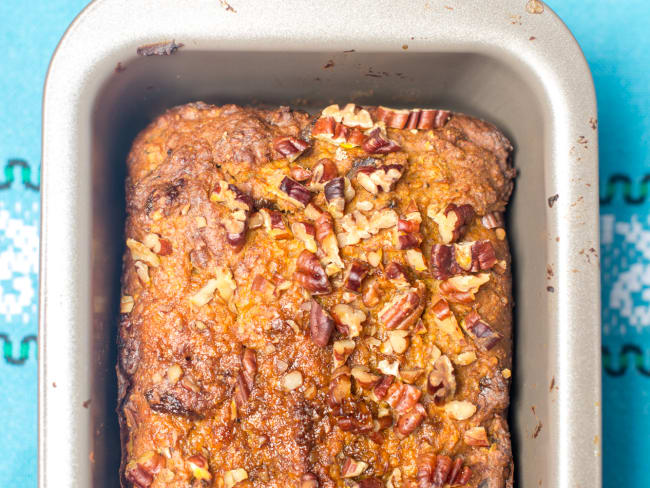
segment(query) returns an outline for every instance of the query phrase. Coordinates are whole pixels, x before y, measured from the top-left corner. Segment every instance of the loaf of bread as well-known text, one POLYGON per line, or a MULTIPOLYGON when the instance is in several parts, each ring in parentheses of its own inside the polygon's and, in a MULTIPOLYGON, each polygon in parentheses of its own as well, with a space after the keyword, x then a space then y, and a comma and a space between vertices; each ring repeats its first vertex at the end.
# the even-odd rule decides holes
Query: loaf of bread
POLYGON ((507 418, 511 360, 511 271, 503 214, 513 186, 510 143, 495 127, 477 119, 440 110, 331 105, 315 116, 283 107, 271 110, 194 103, 170 109, 139 134, 128 157, 126 238, 119 329, 119 417, 122 441, 121 483, 123 487, 428 488, 454 486, 498 488, 512 487, 513 467, 507 418))

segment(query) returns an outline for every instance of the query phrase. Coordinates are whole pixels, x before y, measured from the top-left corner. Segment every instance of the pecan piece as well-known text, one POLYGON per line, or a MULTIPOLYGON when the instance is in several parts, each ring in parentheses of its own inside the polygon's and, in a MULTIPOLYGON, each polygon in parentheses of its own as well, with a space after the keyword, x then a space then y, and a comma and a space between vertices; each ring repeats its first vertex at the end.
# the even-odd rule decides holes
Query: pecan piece
POLYGON ((145 236, 143 240, 143 244, 151 249, 155 253, 159 255, 165 256, 170 255, 173 251, 173 247, 170 241, 166 239, 162 238, 158 235, 154 233, 150 233, 145 236))
POLYGON ((349 478, 356 477, 362 474, 367 468, 368 464, 362 461, 357 461, 350 457, 346 457, 342 467, 341 472, 343 478, 349 478))
POLYGON ((395 109, 381 106, 376 109, 375 114, 376 119, 385 123, 386 127, 398 129, 422 130, 437 129, 443 127, 447 122, 451 116, 451 112, 445 110, 423 109, 416 108, 411 110, 405 109, 395 109))
POLYGON ((213 477, 209 471, 207 458, 201 454, 197 454, 188 458, 187 462, 194 478, 198 480, 204 480, 209 481, 213 477))
POLYGON ((315 221, 315 236, 321 247, 324 253, 323 263, 328 271, 332 274, 344 268, 344 264, 340 258, 338 241, 334 231, 334 223, 331 215, 327 212, 321 210, 316 205, 310 204, 306 209, 305 214, 311 219, 315 221))
POLYGON ((464 432, 463 438, 465 443, 470 446, 487 447, 490 445, 485 428, 481 426, 471 428, 464 432))
POLYGON ((373 392, 376 398, 380 400, 384 399, 388 392, 396 377, 392 375, 383 375, 377 385, 374 387, 373 392))
POLYGON ((333 408, 339 405, 341 405, 346 398, 350 397, 351 391, 351 377, 349 368, 343 366, 334 370, 330 382, 328 397, 328 405, 333 408))
POLYGON ((432 453, 425 453, 418 458, 417 469, 418 488, 441 488, 446 485, 453 486, 462 486, 469 482, 471 475, 471 469, 466 466, 463 469, 463 460, 457 457, 454 462, 450 457, 443 455, 436 456, 432 453))
POLYGON ((312 129, 311 133, 313 137, 333 144, 345 147, 353 147, 358 146, 364 142, 364 136, 360 129, 356 127, 352 128, 346 126, 342 123, 336 121, 332 116, 323 116, 317 120, 312 129))
POLYGON ((126 243, 127 247, 130 249, 132 259, 137 262, 139 261, 145 263, 150 266, 154 267, 158 267, 160 265, 160 261, 159 257, 146 246, 143 244, 131 238, 127 238, 126 243))
POLYGON ((427 381, 427 392, 433 397, 434 401, 437 405, 442 405, 446 398, 453 396, 456 390, 456 380, 453 371, 452 363, 446 355, 442 355, 434 362, 432 371, 429 374, 427 381))
POLYGON ((362 325, 366 319, 366 315, 362 310, 356 309, 349 305, 345 304, 336 304, 332 310, 332 313, 336 321, 336 325, 340 332, 347 335, 351 338, 358 337, 362 330, 362 325))
POLYGON ((475 405, 468 401, 463 400, 461 401, 450 401, 444 405, 445 412, 452 418, 460 421, 465 420, 473 416, 477 409, 475 405))
POLYGON ((411 385, 399 384, 395 383, 389 389, 385 401, 399 414, 403 414, 414 408, 421 396, 421 391, 417 388, 411 385))
POLYGON ((305 249, 302 251, 297 260, 294 276, 297 282, 314 295, 319 295, 331 293, 331 286, 327 275, 316 255, 305 249))
POLYGON ((155 475, 164 467, 166 462, 164 457, 160 454, 153 451, 150 451, 146 453, 136 461, 128 464, 126 470, 126 478, 133 483, 139 488, 148 488, 153 483, 155 475))
POLYGON ((499 341, 502 337, 502 335, 493 329, 488 323, 484 321, 476 311, 473 310, 467 314, 464 320, 461 324, 466 332, 470 335, 481 350, 487 351, 493 348, 499 341))
POLYGON ((404 216, 398 219, 397 228, 397 237, 396 248, 402 250, 411 250, 419 247, 422 241, 422 237, 420 233, 420 225, 422 221, 421 215, 415 203, 411 202, 404 216))
POLYGON ((473 207, 468 204, 458 205, 451 203, 441 212, 435 212, 431 206, 427 209, 427 213, 436 223, 443 243, 448 244, 457 241, 465 232, 468 226, 474 218, 475 214, 473 207))
POLYGON ((285 176, 280 183, 279 188, 283 193, 285 193, 288 199, 299 206, 306 207, 313 197, 313 194, 302 184, 290 178, 285 176))
POLYGON ((346 201, 345 196, 345 184, 344 177, 337 177, 327 182, 324 187, 325 198, 328 204, 328 208, 333 216, 336 218, 341 218, 344 214, 345 205, 346 201))
POLYGON ((334 369, 344 365, 348 358, 355 349, 355 342, 349 339, 343 340, 335 341, 333 345, 333 359, 334 369))
POLYGON ((273 141, 273 146, 275 150, 283 156, 290 162, 295 161, 306 150, 310 147, 309 143, 303 140, 290 136, 286 136, 284 137, 276 137, 273 141))
POLYGON ((324 189, 324 185, 338 176, 338 170, 336 165, 330 158, 322 158, 317 162, 312 171, 312 175, 308 185, 310 189, 318 191, 324 189))
POLYGON ((475 295, 481 286, 489 281, 490 275, 486 273, 482 273, 477 275, 472 275, 456 276, 443 281, 440 286, 440 290, 450 301, 460 303, 470 303, 474 301, 475 295))
POLYGON ((493 246, 490 241, 484 240, 473 242, 447 245, 441 244, 434 244, 431 249, 431 256, 430 263, 432 272, 435 278, 440 280, 444 280, 456 275, 490 270, 496 263, 496 258, 493 246))
POLYGON ((406 436, 413 432, 423 421, 426 417, 426 411, 422 405, 419 403, 415 405, 413 409, 400 416, 398 420, 396 430, 404 436, 406 436))
POLYGON ((425 296, 424 298, 425 288, 423 282, 418 282, 417 287, 409 289, 399 294, 384 306, 379 315, 379 321, 389 330, 396 329, 405 330, 410 328, 419 318, 424 308, 425 296))
POLYGON ((395 261, 392 261, 385 267, 384 272, 385 276, 395 284, 399 288, 409 287, 410 285, 405 268, 399 263, 395 261))
POLYGON ((397 354, 404 354, 410 345, 409 332, 405 330, 393 330, 387 332, 388 339, 392 350, 394 352, 397 354))
POLYGON ((317 477, 313 474, 309 472, 304 474, 301 477, 300 488, 319 488, 319 485, 317 477))
POLYGON ((308 169, 307 169, 297 165, 290 168, 290 176, 295 180, 302 183, 308 181, 312 176, 312 172, 308 169))
POLYGON ((353 260, 349 267, 344 280, 344 288, 350 291, 357 293, 361 291, 363 279, 367 276, 369 269, 368 264, 362 261, 353 260))
POLYGON ((503 228, 505 224, 503 212, 492 212, 482 217, 481 221, 483 226, 488 229, 503 228))
POLYGON ((370 372, 367 366, 354 366, 351 371, 351 375, 356 381, 359 386, 364 389, 372 389, 381 381, 381 377, 370 372))
POLYGON ((235 400, 240 408, 248 401, 255 384, 255 376, 257 372, 257 367, 256 354, 254 350, 247 348, 245 348, 241 357, 242 367, 238 374, 237 383, 235 393, 235 400))
POLYGON ((290 239, 293 237, 284 220, 281 212, 264 208, 259 210, 259 214, 262 218, 263 224, 266 230, 271 237, 276 240, 290 239))
POLYGON ((399 151, 401 148, 396 142, 388 138, 385 133, 383 133, 380 127, 376 127, 376 128, 368 132, 361 146, 364 151, 370 154, 384 154, 399 151))
POLYGON ((210 200, 216 202, 225 204, 231 212, 230 218, 224 220, 223 224, 226 230, 226 239, 230 245, 239 250, 245 244, 248 220, 253 209, 253 199, 234 185, 230 184, 223 180, 218 181, 210 195, 210 200))
POLYGON ((247 471, 241 468, 226 471, 223 476, 224 488, 232 488, 239 483, 244 480, 248 479, 248 475, 247 471))
POLYGON ((336 122, 340 122, 347 127, 354 128, 356 127, 364 129, 368 129, 373 126, 373 122, 369 112, 367 110, 359 108, 353 103, 347 103, 343 109, 340 109, 338 104, 331 105, 323 109, 321 116, 324 117, 332 117, 336 122))
POLYGON ((356 174, 357 182, 366 190, 376 196, 381 191, 388 192, 392 191, 404 172, 404 166, 400 164, 388 164, 380 166, 363 166, 358 168, 356 174))
POLYGON ((311 304, 309 323, 310 329, 310 335, 312 342, 324 348, 329 342, 330 337, 335 325, 335 323, 331 316, 327 313, 317 301, 312 299, 311 304))
POLYGON ((291 230, 293 234, 298 240, 302 241, 308 251, 315 253, 317 252, 317 246, 315 238, 316 234, 315 227, 313 224, 305 222, 295 222, 291 224, 291 230))

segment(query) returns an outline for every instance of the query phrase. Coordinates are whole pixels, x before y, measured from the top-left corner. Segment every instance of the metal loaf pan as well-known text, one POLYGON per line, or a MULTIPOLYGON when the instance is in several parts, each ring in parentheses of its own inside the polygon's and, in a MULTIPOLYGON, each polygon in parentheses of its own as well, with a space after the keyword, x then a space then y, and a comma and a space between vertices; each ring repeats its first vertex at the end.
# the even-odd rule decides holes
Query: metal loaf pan
POLYGON ((520 172, 508 217, 513 254, 516 309, 512 414, 517 484, 521 487, 601 487, 600 426, 600 342, 596 108, 593 84, 584 57, 569 31, 547 6, 541 14, 528 13, 525 0, 396 0, 306 2, 298 0, 232 0, 232 9, 224 0, 99 0, 92 3, 69 28, 52 60, 45 88, 43 120, 43 147, 39 378, 39 487, 117 487, 119 447, 115 407, 116 330, 123 237, 125 156, 136 133, 165 108, 191 101, 286 104, 313 110, 335 101, 407 106, 449 108, 485 118, 503 129, 516 146, 515 161, 520 172), (137 56, 137 46, 168 40, 185 45, 170 56, 137 56))

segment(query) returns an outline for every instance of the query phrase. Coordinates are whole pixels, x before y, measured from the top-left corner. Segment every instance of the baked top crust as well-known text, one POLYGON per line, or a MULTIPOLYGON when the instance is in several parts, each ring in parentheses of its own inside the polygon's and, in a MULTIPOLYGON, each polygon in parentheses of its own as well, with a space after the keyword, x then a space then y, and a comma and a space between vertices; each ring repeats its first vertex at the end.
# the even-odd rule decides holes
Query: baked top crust
POLYGON ((122 438, 122 486, 153 487, 217 486, 222 487, 429 487, 458 486, 497 488, 512 487, 512 456, 506 419, 511 361, 511 262, 502 219, 516 173, 510 165, 511 144, 495 127, 478 119, 438 110, 397 110, 384 107, 330 106, 315 116, 283 107, 272 110, 194 103, 167 110, 137 137, 128 158, 126 239, 119 333, 119 413, 122 438))

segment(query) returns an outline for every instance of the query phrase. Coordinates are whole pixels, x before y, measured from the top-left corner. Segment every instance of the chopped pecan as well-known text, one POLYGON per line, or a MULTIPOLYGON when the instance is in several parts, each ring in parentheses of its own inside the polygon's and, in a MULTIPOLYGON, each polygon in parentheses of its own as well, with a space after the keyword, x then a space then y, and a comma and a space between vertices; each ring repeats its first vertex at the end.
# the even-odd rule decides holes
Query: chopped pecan
POLYGON ((262 218, 265 229, 272 238, 276 240, 290 239, 293 237, 284 220, 281 212, 265 208, 259 209, 259 214, 262 218))
POLYGON ((351 354, 355 348, 355 342, 349 339, 344 340, 340 340, 333 343, 333 359, 334 369, 344 365, 351 354))
POLYGON ((481 221, 483 226, 488 229, 503 228, 505 224, 503 212, 492 212, 482 217, 481 221))
POLYGON ((395 376, 393 375, 385 375, 381 377, 381 378, 378 384, 374 387, 373 392, 376 398, 380 400, 384 399, 387 394, 389 389, 393 383, 395 376))
POLYGON ((476 411, 476 406, 468 401, 463 400, 459 401, 453 401, 447 402, 444 406, 445 412, 452 418, 456 420, 465 420, 473 416, 476 411))
POLYGON ((172 244, 169 240, 162 238, 158 235, 154 233, 150 233, 145 236, 143 240, 143 244, 151 249, 156 254, 165 256, 171 254, 173 250, 172 244))
POLYGON ((331 293, 331 286, 327 275, 316 255, 305 249, 302 251, 297 260, 294 276, 297 282, 314 295, 319 295, 331 293))
POLYGON ((330 383, 328 397, 328 405, 333 408, 338 405, 341 405, 346 398, 350 397, 351 391, 351 378, 350 369, 345 366, 341 366, 334 371, 331 378, 330 383))
POLYGON ((219 180, 215 186, 210 196, 211 201, 225 204, 231 212, 230 218, 224 220, 223 224, 226 230, 226 238, 230 245, 239 250, 245 242, 248 220, 253 209, 253 199, 234 185, 230 184, 223 180, 219 180))
POLYGON ((313 137, 330 143, 344 147, 353 147, 361 145, 364 141, 364 136, 360 129, 356 127, 351 128, 346 126, 342 123, 336 121, 332 116, 323 116, 317 120, 312 129, 311 133, 313 137))
POLYGON ((373 308, 378 304, 380 300, 379 289, 379 283, 375 280, 374 280, 368 284, 365 290, 362 295, 362 301, 365 306, 369 308, 373 308))
POLYGON ((190 298, 190 302, 198 306, 202 306, 207 304, 214 296, 214 294, 217 289, 219 285, 218 281, 215 279, 209 279, 203 287, 196 293, 190 298))
POLYGON ((421 391, 417 388, 411 385, 394 383, 389 389, 385 401, 399 414, 403 414, 414 408, 421 396, 421 391))
POLYGON ((337 238, 334 232, 334 223, 331 215, 327 212, 323 211, 311 203, 306 209, 306 213, 308 217, 315 221, 315 238, 319 242, 324 253, 323 259, 323 263, 328 271, 334 271, 327 274, 332 274, 344 268, 344 264, 340 257, 337 238))
POLYGON ((367 366, 362 366, 358 365, 353 367, 351 371, 352 376, 360 387, 366 389, 371 389, 375 386, 381 381, 381 377, 377 375, 370 372, 367 366))
POLYGON ((341 247, 357 244, 363 239, 367 239, 378 233, 384 229, 388 229, 396 225, 398 217, 395 211, 389 208, 385 208, 374 212, 369 219, 363 214, 356 210, 345 215, 340 221, 343 231, 337 235, 338 242, 341 247))
POLYGON ((406 436, 413 432, 423 421, 426 417, 426 411, 422 405, 418 403, 409 411, 401 415, 398 420, 396 430, 402 435, 406 436))
POLYGON ((255 384, 255 376, 257 372, 257 365, 256 354, 254 350, 247 348, 245 348, 242 355, 242 367, 238 374, 237 383, 235 394, 235 400, 239 407, 243 406, 248 400, 255 384))
POLYGON ((458 244, 443 245, 445 244, 434 244, 431 249, 431 254, 430 263, 432 272, 435 278, 440 280, 444 280, 456 275, 490 270, 496 263, 496 258, 493 246, 489 240, 478 241, 458 244))
POLYGON ((303 140, 290 136, 286 136, 284 137, 276 137, 273 141, 273 146, 275 150, 283 156, 290 162, 294 161, 306 150, 310 147, 309 143, 303 140))
POLYGON ((340 109, 338 104, 331 105, 323 109, 321 116, 324 117, 332 117, 337 122, 339 122, 350 128, 358 127, 362 129, 368 129, 373 126, 373 122, 369 112, 365 109, 357 108, 354 103, 347 103, 343 109, 340 109))
POLYGON ((408 348, 410 344, 409 332, 405 330, 392 330, 387 332, 388 339, 391 347, 392 351, 398 354, 403 354, 408 348))
POLYGON ((350 291, 359 293, 361 291, 363 279, 365 278, 369 271, 368 264, 362 261, 354 260, 351 263, 347 271, 344 281, 344 288, 350 291))
POLYGON ((382 360, 378 362, 377 367, 383 374, 391 376, 397 377, 399 373, 399 361, 390 361, 386 359, 382 359, 382 360))
POLYGON ((347 335, 351 338, 358 337, 361 332, 363 323, 366 319, 366 315, 363 311, 346 304, 337 304, 332 308, 332 313, 336 321, 336 325, 340 332, 347 335))
POLYGON ((336 218, 341 218, 344 214, 346 200, 345 199, 345 184, 344 177, 337 177, 327 182, 324 187, 325 198, 328 204, 328 208, 333 216, 336 218))
POLYGON ((127 295, 123 295, 120 300, 120 313, 125 314, 129 313, 133 310, 134 304, 134 300, 132 296, 127 295))
POLYGON ((139 488, 148 488, 153 483, 155 474, 157 474, 165 465, 165 458, 160 454, 153 451, 150 451, 146 453, 135 462, 130 462, 125 469, 125 473, 127 480, 133 483, 139 488))
POLYGON ((129 249, 130 249, 132 258, 135 261, 140 261, 148 265, 153 267, 157 267, 160 265, 160 261, 159 257, 146 246, 138 241, 127 237, 126 244, 129 249))
POLYGON ((488 323, 484 321, 476 311, 473 310, 467 314, 462 324, 462 325, 465 330, 473 339, 480 349, 486 351, 492 349, 499 341, 502 337, 502 335, 493 329, 488 323))
POLYGON ((294 390, 302 386, 303 382, 303 376, 301 372, 297 370, 295 370, 286 374, 282 379, 282 386, 285 390, 290 391, 294 390))
POLYGON ((315 227, 313 224, 306 222, 293 222, 291 225, 291 230, 293 234, 298 240, 302 241, 308 251, 315 253, 317 252, 317 246, 315 238, 316 233, 315 231, 315 227))
POLYGON ((462 486, 469 482, 471 475, 471 470, 468 466, 463 467, 463 460, 458 458, 454 461, 449 457, 445 455, 440 455, 436 456, 431 453, 427 453, 419 457, 417 465, 418 469, 417 474, 418 488, 442 488, 445 486, 462 486))
POLYGON ((473 207, 469 204, 465 204, 458 206, 452 203, 448 205, 443 211, 436 212, 434 207, 430 206, 427 210, 427 215, 437 223, 439 232, 442 239, 443 243, 448 244, 457 241, 465 232, 468 226, 474 218, 475 214, 473 207))
POLYGON ((331 316, 327 313, 317 301, 312 299, 311 304, 309 323, 311 340, 316 344, 324 348, 329 342, 330 337, 335 325, 335 323, 331 316))
POLYGON ((197 454, 188 458, 187 462, 194 478, 198 480, 204 480, 208 481, 211 480, 212 476, 209 470, 208 463, 207 459, 201 454, 197 454))
POLYGON ((430 488, 436 463, 436 457, 434 453, 427 452, 419 456, 417 463, 417 474, 416 476, 418 488, 430 488))
POLYGON ((402 176, 404 172, 404 166, 400 164, 388 164, 380 166, 365 166, 358 168, 356 174, 357 182, 366 190, 376 196, 380 191, 389 192, 393 190, 397 182, 402 176))
POLYGON ((385 276, 394 283, 399 288, 409 287, 410 285, 405 268, 399 263, 395 261, 392 261, 385 266, 384 272, 385 276))
POLYGON ((470 303, 474 301, 475 295, 481 286, 489 281, 490 275, 486 273, 482 273, 477 275, 465 275, 452 277, 441 283, 440 290, 449 301, 460 303, 470 303))
POLYGON ((364 151, 370 154, 384 154, 399 151, 401 148, 396 142, 388 138, 384 131, 379 126, 368 132, 361 146, 364 151))
POLYGON ((381 488, 385 487, 381 480, 375 477, 368 477, 370 478, 365 478, 360 480, 356 483, 357 487, 354 488, 381 488))
POLYGON ((215 270, 216 290, 221 298, 227 303, 230 301, 236 289, 236 285, 231 270, 226 266, 217 266, 215 270))
POLYGON ((324 189, 324 185, 338 176, 338 170, 336 165, 330 158, 322 158, 317 162, 312 171, 312 175, 308 185, 311 190, 320 190, 324 189))
POLYGON ((251 285, 251 291, 255 292, 255 296, 261 296, 269 300, 274 296, 276 289, 272 282, 265 278, 263 275, 257 274, 254 278, 251 285))
POLYGON ((386 127, 398 129, 425 130, 441 128, 446 124, 452 114, 445 110, 423 109, 418 108, 409 110, 405 109, 394 109, 381 106, 376 109, 375 114, 376 119, 385 123, 386 127))
POLYGON ((444 298, 440 298, 434 305, 432 309, 434 316, 434 320, 438 328, 445 333, 452 337, 455 341, 460 342, 463 340, 463 334, 459 326, 455 315, 452 313, 448 303, 444 298))
POLYGON ((485 447, 489 447, 490 444, 487 435, 485 428, 481 426, 471 428, 464 432, 463 437, 465 444, 472 446, 485 447))
POLYGON ((290 176, 295 180, 302 183, 309 180, 312 176, 312 171, 301 166, 296 165, 290 168, 290 176))
POLYGON ((424 373, 426 371, 422 368, 408 368, 400 370, 400 379, 408 384, 415 384, 424 373))
POLYGON ((408 289, 400 293, 383 307, 378 315, 380 323, 384 325, 386 329, 390 330, 394 329, 407 330, 418 320, 424 308, 425 296, 425 287, 422 282, 418 282, 417 287, 408 289))
POLYGON ((396 248, 402 250, 413 249, 419 247, 422 241, 422 237, 420 233, 420 225, 422 221, 421 215, 415 203, 411 202, 404 216, 398 219, 397 228, 397 237, 396 248))
POLYGON ((248 479, 248 475, 247 471, 241 468, 226 471, 223 476, 224 488, 232 488, 239 483, 244 480, 248 479))
POLYGON ((409 265, 415 270, 420 272, 427 270, 427 264, 425 263, 423 254, 420 249, 408 249, 406 252, 406 260, 409 265))
POLYGON ((446 355, 442 355, 434 362, 432 371, 429 374, 427 381, 427 392, 433 397, 434 401, 437 405, 442 405, 447 398, 453 396, 456 390, 456 380, 454 375, 452 363, 446 355))
POLYGON ((341 472, 343 478, 349 478, 356 477, 362 474, 367 468, 368 464, 362 461, 357 461, 350 457, 346 457, 342 467, 341 472))
POLYGON ((301 477, 300 486, 300 488, 319 488, 319 485, 317 477, 313 474, 309 472, 308 473, 304 473, 301 477))
POLYGON ((279 188, 287 197, 291 201, 299 206, 306 207, 313 197, 313 194, 302 184, 290 178, 285 176, 280 183, 279 188))

